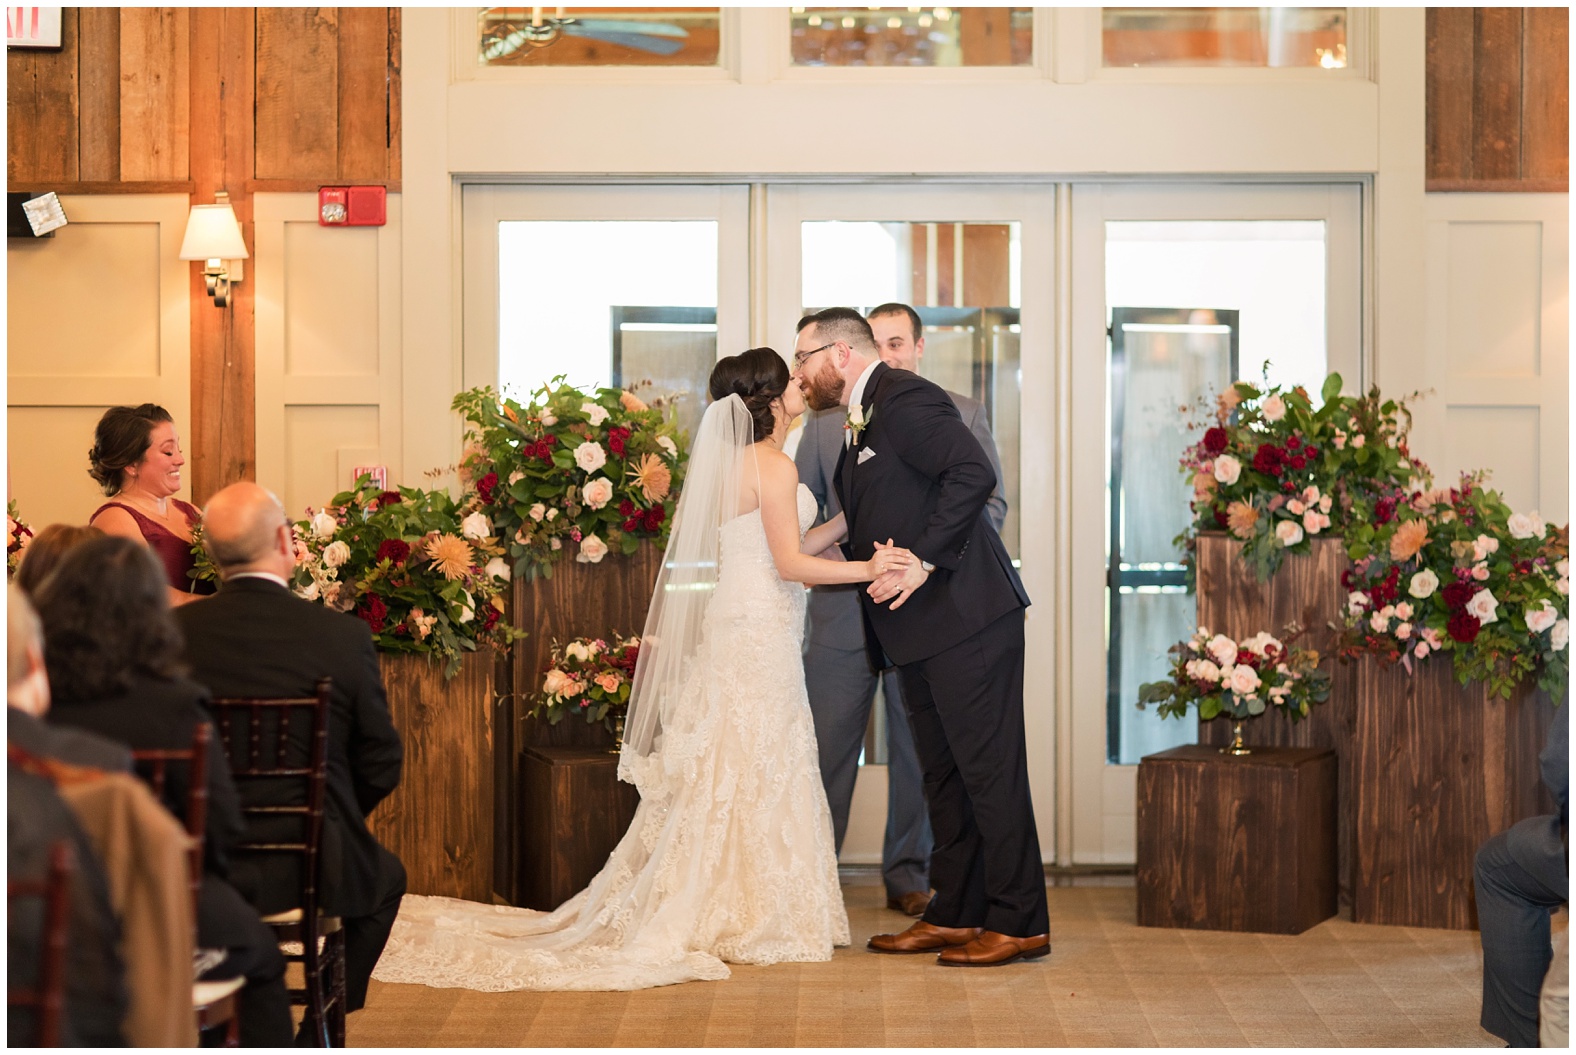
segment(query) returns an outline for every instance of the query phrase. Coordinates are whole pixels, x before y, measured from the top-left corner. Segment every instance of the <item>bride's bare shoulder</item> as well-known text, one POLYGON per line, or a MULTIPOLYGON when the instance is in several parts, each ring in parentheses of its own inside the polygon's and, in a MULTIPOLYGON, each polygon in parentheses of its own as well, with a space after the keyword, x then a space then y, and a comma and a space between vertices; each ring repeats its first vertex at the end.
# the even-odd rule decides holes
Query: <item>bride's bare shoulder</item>
POLYGON ((786 487, 791 489, 798 483, 798 471, 794 460, 782 452, 765 443, 755 444, 755 449, 763 483, 769 487, 774 486, 778 488, 786 487))

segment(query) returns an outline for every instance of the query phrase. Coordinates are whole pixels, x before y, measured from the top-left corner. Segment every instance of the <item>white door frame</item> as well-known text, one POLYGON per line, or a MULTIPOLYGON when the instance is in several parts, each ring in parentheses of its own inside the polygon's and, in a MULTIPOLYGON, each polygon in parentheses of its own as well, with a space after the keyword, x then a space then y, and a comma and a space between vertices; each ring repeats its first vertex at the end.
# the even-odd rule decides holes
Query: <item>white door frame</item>
POLYGON ((1086 615, 1072 624, 1072 720, 1064 762, 1071 772, 1058 813, 1070 832, 1070 864, 1130 864, 1136 858, 1136 765, 1108 765, 1106 703, 1105 553, 1108 503, 1105 498, 1108 410, 1104 224, 1110 220, 1323 220, 1326 224, 1326 334, 1329 369, 1341 372, 1347 393, 1362 392, 1368 371, 1364 348, 1362 182, 1354 180, 1312 184, 1258 183, 1074 184, 1072 188, 1071 252, 1071 432, 1081 440, 1071 448, 1071 550, 1081 558, 1071 566, 1071 608, 1086 615))

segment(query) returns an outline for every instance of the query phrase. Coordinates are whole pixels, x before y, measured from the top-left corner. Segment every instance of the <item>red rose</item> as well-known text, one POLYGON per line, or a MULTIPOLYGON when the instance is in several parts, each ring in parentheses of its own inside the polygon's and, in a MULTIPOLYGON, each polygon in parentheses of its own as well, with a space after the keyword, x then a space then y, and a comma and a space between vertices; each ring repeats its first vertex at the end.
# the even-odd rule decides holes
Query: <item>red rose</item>
POLYGON ((1392 497, 1380 499, 1376 504, 1375 512, 1376 522, 1384 525, 1394 519, 1398 500, 1392 497))
POLYGON ((1216 507, 1213 511, 1213 518, 1217 526, 1223 529, 1228 526, 1228 520, 1227 515, 1224 509, 1220 507, 1216 507))
POLYGON ((375 594, 369 594, 363 603, 356 610, 356 615, 368 624, 373 633, 378 633, 382 631, 387 615, 387 606, 380 597, 375 594))
POLYGON ((1228 443, 1228 435, 1225 429, 1217 426, 1209 428, 1205 433, 1203 439, 1203 445, 1206 452, 1212 455, 1218 455, 1226 450, 1228 443))
POLYGON ((1253 460, 1254 469, 1266 475, 1279 476, 1283 467, 1284 455, 1281 449, 1271 444, 1261 444, 1256 450, 1253 460))
POLYGON ((619 504, 618 511, 620 516, 627 518, 635 514, 637 508, 631 500, 625 499, 619 504))
POLYGON ((1463 609, 1479 589, 1475 582, 1469 581, 1458 581, 1444 586, 1441 593, 1448 607, 1453 611, 1463 609))
POLYGON ((1464 644, 1473 642, 1481 629, 1481 624, 1478 618, 1463 609, 1455 612, 1451 616, 1447 624, 1448 633, 1456 641, 1464 644))
POLYGON ((497 472, 489 472, 479 479, 476 484, 478 494, 484 504, 491 506, 494 502, 499 482, 499 478, 497 472))
POLYGON ((1289 437, 1285 445, 1287 449, 1294 451, 1300 449, 1302 445, 1302 439, 1298 436, 1294 435, 1289 437))
POLYGON ((409 556, 411 547, 404 541, 397 539, 385 539, 379 546, 377 551, 376 560, 381 562, 385 558, 389 559, 392 565, 403 565, 409 556))
POLYGON ((647 531, 654 532, 658 531, 665 518, 665 508, 659 504, 647 510, 643 515, 644 526, 647 531))
POLYGON ((377 501, 381 507, 403 503, 403 498, 400 492, 392 490, 380 492, 377 497, 377 501))
POLYGON ((1306 465, 1306 459, 1301 455, 1293 455, 1287 461, 1293 469, 1302 470, 1306 465))
POLYGON ((489 604, 485 606, 485 612, 483 626, 483 631, 490 631, 498 621, 500 617, 500 612, 494 605, 489 604))
POLYGON ((1240 665, 1247 665, 1252 668, 1257 669, 1260 658, 1248 649, 1239 649, 1237 654, 1236 663, 1240 665))
POLYGON ((625 444, 631 433, 630 429, 619 427, 609 429, 608 446, 615 455, 623 456, 625 452, 625 444))

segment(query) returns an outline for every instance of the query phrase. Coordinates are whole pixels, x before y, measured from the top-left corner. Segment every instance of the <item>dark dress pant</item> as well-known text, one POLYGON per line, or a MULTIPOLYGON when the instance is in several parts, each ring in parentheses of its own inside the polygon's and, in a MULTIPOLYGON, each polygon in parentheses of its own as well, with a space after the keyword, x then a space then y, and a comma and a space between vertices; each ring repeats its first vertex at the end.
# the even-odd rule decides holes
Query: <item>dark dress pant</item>
POLYGON ((247 982, 237 995, 241 1045, 245 1047, 274 1047, 291 1045, 292 1029, 290 1006, 284 978, 286 966, 272 929, 262 922, 256 910, 228 882, 205 874, 198 893, 198 946, 227 950, 227 958, 203 976, 210 980, 244 977, 247 982))
POLYGON ((399 858, 382 846, 378 846, 377 887, 374 910, 367 915, 342 917, 345 934, 346 957, 347 1011, 358 1011, 364 1006, 370 977, 388 939, 407 886, 406 872, 399 858))
POLYGON ((924 777, 935 843, 931 859, 931 881, 936 893, 922 919, 940 927, 976 927, 1020 938, 1048 933, 1046 886, 1028 781, 1023 716, 1024 614, 1016 609, 965 640, 929 658, 900 667, 904 696, 924 777))
POLYGON ((1550 919, 1552 910, 1568 900, 1568 880, 1562 862, 1555 861, 1541 875, 1518 862, 1514 845, 1520 831, 1547 830, 1549 818, 1532 818, 1492 838, 1479 849, 1475 862, 1475 889, 1484 961, 1481 1026, 1513 1047, 1539 1047, 1538 1011, 1541 988, 1552 958, 1550 919))

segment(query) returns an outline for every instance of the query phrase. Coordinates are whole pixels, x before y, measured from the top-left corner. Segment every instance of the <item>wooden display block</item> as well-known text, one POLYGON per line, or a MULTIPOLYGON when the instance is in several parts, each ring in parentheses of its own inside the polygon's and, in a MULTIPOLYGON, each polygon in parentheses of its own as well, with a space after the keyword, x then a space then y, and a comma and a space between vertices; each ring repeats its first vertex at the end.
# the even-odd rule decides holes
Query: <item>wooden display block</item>
POLYGON ((404 757, 400 786, 373 811, 368 823, 375 837, 402 860, 407 873, 409 893, 453 897, 483 902, 492 901, 494 859, 493 817, 494 783, 492 748, 495 661, 492 653, 484 652, 467 656, 453 679, 443 678, 443 661, 413 654, 380 654, 380 664, 392 720, 403 741, 404 757))
POLYGON ((1446 657, 1437 657, 1417 665, 1415 674, 1368 659, 1357 665, 1358 701, 1355 761, 1356 823, 1353 916, 1355 922, 1473 930, 1477 925, 1473 878, 1474 857, 1481 844, 1525 817, 1555 811, 1541 780, 1538 759, 1554 711, 1548 698, 1528 684, 1508 700, 1490 698, 1483 685, 1460 686, 1446 657))
MULTIPOLYGON (((1348 565, 1343 539, 1312 538, 1308 555, 1289 554, 1269 581, 1261 583, 1241 556, 1242 543, 1221 532, 1198 535, 1196 553, 1198 624, 1238 640, 1265 630, 1279 637, 1285 627, 1294 623, 1304 628, 1296 646, 1315 649, 1330 660, 1322 667, 1332 676, 1329 700, 1313 705, 1309 717, 1293 722, 1277 707, 1245 724, 1244 739, 1248 745, 1329 748, 1336 752, 1338 771, 1337 820, 1337 872, 1341 903, 1351 905, 1353 897, 1353 742, 1356 720, 1356 673, 1354 665, 1333 660, 1333 625, 1343 623, 1347 593, 1339 578, 1348 565)), ((1199 743, 1221 746, 1231 742, 1231 722, 1219 719, 1200 723, 1199 743)))
POLYGON ((529 747, 521 756, 522 787, 519 904, 532 909, 552 910, 585 887, 606 862, 609 855, 628 828, 640 800, 636 788, 617 779, 618 756, 604 749, 549 747, 529 747))
POLYGON ((1225 756, 1214 746, 1187 745, 1142 758, 1138 775, 1137 908, 1138 925, 1291 934, 1299 934, 1337 912, 1335 819, 1337 774, 1335 753, 1327 748, 1263 747, 1246 756, 1225 756))

